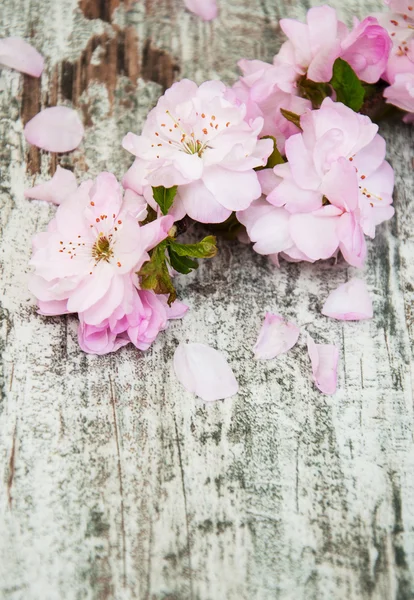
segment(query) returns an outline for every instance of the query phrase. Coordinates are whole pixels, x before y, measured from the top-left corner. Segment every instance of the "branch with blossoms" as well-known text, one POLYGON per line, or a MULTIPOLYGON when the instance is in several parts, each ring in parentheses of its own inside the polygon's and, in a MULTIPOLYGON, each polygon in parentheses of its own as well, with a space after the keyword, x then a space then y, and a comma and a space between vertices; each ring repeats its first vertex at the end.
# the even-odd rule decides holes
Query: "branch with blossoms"
MULTIPOLYGON (((187 309, 178 300, 173 277, 195 270, 198 259, 212 258, 217 252, 215 235, 208 235, 197 243, 184 244, 179 236, 191 222, 203 223, 215 233, 237 234, 240 240, 252 242, 254 252, 268 256, 276 266, 281 259, 291 262, 343 259, 354 267, 362 268, 367 254, 366 237, 375 238, 376 227, 393 216, 394 171, 386 160, 386 142, 377 132, 382 118, 401 118, 408 123, 414 118, 414 8, 409 0, 385 0, 391 11, 372 15, 348 28, 328 5, 309 9, 305 23, 283 18, 279 24, 287 38, 270 64, 257 60, 240 60, 241 78, 230 88, 219 81, 207 81, 199 86, 186 78, 170 87, 149 114, 140 134, 127 133, 121 145, 136 158, 119 185, 113 175, 104 173, 78 186, 72 173, 59 167, 52 180, 25 192, 28 197, 52 201, 60 205, 47 231, 34 239, 30 289, 38 299, 39 312, 46 315, 77 313, 79 317, 79 344, 84 351, 99 354, 111 352, 130 342, 145 351, 170 319, 182 317, 187 309)), ((227 396, 238 390, 231 369, 220 354, 198 344, 178 348, 175 363, 177 375, 186 387, 208 401, 227 396)), ((48 150, 62 152, 75 148, 83 132, 74 116, 71 121, 51 109, 39 113, 25 128, 26 140, 48 150)), ((358 320, 372 317, 372 304, 364 283, 356 278, 333 292, 325 303, 322 313, 335 319, 358 320)), ((298 341, 299 329, 280 315, 267 314, 254 351, 258 359, 271 359, 291 348, 298 341)), ((335 392, 338 349, 333 345, 316 344, 308 337, 308 347, 315 384, 325 393, 335 392)), ((216 3, 185 0, 188 7, 206 20, 216 17, 216 3)), ((32 60, 31 74, 39 72, 39 57, 23 48, 32 60)), ((15 57, 6 64, 17 67, 23 63, 15 57)))

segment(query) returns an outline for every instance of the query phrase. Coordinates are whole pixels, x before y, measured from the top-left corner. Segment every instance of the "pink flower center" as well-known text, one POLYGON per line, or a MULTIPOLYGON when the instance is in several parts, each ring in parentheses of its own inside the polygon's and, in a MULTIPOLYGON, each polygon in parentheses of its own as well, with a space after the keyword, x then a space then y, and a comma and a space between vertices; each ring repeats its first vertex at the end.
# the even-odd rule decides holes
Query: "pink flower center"
POLYGON ((101 233, 92 248, 92 255, 94 259, 98 262, 103 260, 108 263, 113 256, 113 250, 111 247, 111 241, 112 233, 107 237, 101 233))

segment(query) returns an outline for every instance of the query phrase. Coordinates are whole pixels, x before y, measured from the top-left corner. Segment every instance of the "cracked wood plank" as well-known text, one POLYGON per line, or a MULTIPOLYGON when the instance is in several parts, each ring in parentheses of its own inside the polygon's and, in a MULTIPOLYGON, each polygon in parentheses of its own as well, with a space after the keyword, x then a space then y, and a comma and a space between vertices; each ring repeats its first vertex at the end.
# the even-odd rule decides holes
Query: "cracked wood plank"
MULTIPOLYGON (((376 239, 369 243, 369 258, 363 274, 374 300, 374 321, 341 324, 319 314, 327 293, 357 273, 349 266, 282 264, 279 271, 242 244, 220 241, 220 255, 180 281, 180 295, 192 308, 183 322, 174 322, 145 355, 126 347, 113 356, 93 357, 79 352, 74 317, 46 318, 38 316, 27 288, 31 236, 46 227, 55 208, 23 198, 23 188, 51 176, 58 163, 72 169, 81 180, 108 169, 120 177, 132 160, 119 144, 127 130, 138 131, 161 92, 180 76, 197 80, 219 77, 230 83, 237 77, 236 61, 242 56, 270 60, 281 44, 278 19, 288 16, 302 18, 315 0, 221 0, 221 18, 207 25, 184 11, 181 0, 3 0, 0 10, 0 35, 26 36, 47 57, 47 67, 40 82, 3 69, 0 74, 0 255, 2 291, 1 329, 0 480, 0 598, 7 600, 130 600, 411 600, 414 596, 413 325, 414 286, 413 129, 403 125, 383 127, 396 176, 396 218, 380 228, 376 239), (304 341, 278 361, 253 362, 251 350, 265 310, 280 311, 303 326, 320 342, 337 342, 341 348, 339 391, 331 399, 314 390, 304 341), (180 387, 171 371, 171 359, 179 340, 208 342, 227 354, 241 386, 236 398, 209 406, 200 405, 180 387), (79 109, 88 130, 80 149, 68 155, 51 155, 26 146, 22 126, 38 109, 58 102, 79 109)), ((352 0, 346 4, 331 1, 345 19, 383 8, 381 0, 352 0)))

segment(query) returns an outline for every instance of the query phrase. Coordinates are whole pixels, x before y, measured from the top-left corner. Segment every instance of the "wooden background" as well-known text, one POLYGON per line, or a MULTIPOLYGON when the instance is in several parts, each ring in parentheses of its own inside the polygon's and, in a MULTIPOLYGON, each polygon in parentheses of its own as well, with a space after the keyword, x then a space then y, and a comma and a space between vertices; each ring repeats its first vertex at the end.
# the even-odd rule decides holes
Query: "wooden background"
MULTIPOLYGON (((0 35, 23 35, 46 56, 47 66, 40 81, 5 69, 0 72, 0 213, 2 396, 0 407, 0 596, 2 600, 404 600, 414 599, 414 473, 412 367, 414 276, 413 129, 403 125, 382 128, 396 172, 395 219, 379 228, 363 274, 374 300, 375 318, 369 322, 343 323, 324 318, 319 312, 328 293, 357 272, 348 266, 282 264, 280 271, 239 243, 220 242, 219 257, 202 265, 196 274, 179 279, 180 296, 192 309, 182 322, 174 322, 145 355, 130 346, 104 358, 85 355, 78 349, 74 317, 48 318, 39 317, 27 287, 31 237, 45 228, 55 209, 45 203, 27 201, 23 196, 24 188, 50 177, 58 163, 72 166, 81 180, 107 168, 120 177, 132 160, 119 143, 128 130, 138 132, 149 109, 174 80, 186 76, 199 81, 219 77, 232 84, 237 75, 236 61, 243 56, 270 60, 282 42, 277 19, 286 16, 302 18, 314 0, 220 0, 220 18, 207 25, 185 11, 181 0, 0 0, 0 35), (322 395, 313 387, 304 339, 289 354, 268 362, 254 362, 251 349, 266 310, 279 311, 305 327, 319 341, 340 344, 339 390, 333 398, 322 395), (225 352, 240 383, 240 393, 234 398, 205 407, 184 391, 172 373, 171 360, 178 341, 204 341, 225 352), (59 157, 26 146, 22 127, 39 109, 56 103, 77 107, 88 129, 78 151, 59 157)), ((383 8, 380 0, 330 0, 345 20, 383 8)))

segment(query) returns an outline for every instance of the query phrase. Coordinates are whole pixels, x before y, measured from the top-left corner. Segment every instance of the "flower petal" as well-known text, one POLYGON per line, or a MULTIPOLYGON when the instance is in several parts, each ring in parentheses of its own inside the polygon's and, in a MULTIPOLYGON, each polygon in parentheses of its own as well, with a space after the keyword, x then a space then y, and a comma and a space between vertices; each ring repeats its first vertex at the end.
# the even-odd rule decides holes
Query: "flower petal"
POLYGON ((291 349, 296 343, 300 333, 300 329, 295 324, 285 321, 281 315, 268 313, 267 312, 256 343, 253 349, 255 354, 255 359, 261 359, 268 360, 276 357, 280 354, 284 353, 291 349))
POLYGON ((44 60, 40 53, 31 45, 19 37, 9 37, 0 40, 0 64, 35 77, 40 77, 44 67, 44 60))
POLYGON ((84 135, 84 129, 77 112, 69 108, 58 106, 44 109, 29 121, 26 125, 24 131, 25 137, 28 142, 38 147, 51 152, 68 152, 78 147, 84 135))
POLYGON ((177 347, 174 357, 174 370, 178 379, 187 391, 194 393, 202 399, 207 402, 228 398, 232 396, 238 392, 238 384, 230 367, 222 353, 204 344, 196 343, 185 344, 183 343, 177 347))
POLYGON ((373 311, 372 302, 365 282, 354 277, 352 280, 341 285, 329 295, 321 311, 325 315, 340 320, 358 320, 369 319, 373 317, 373 311))
POLYGON ((335 393, 337 385, 337 367, 339 355, 339 351, 336 345, 330 344, 316 344, 312 338, 308 335, 307 340, 308 351, 312 365, 313 378, 315 383, 319 390, 326 394, 330 395, 335 393))
POLYGON ((29 189, 25 190, 24 194, 26 198, 48 201, 58 205, 68 196, 77 190, 76 178, 72 171, 57 166, 56 171, 51 180, 33 187, 29 189))
POLYGON ((205 21, 209 21, 217 17, 218 11, 216 0, 184 0, 185 5, 187 9, 195 14, 205 21))

